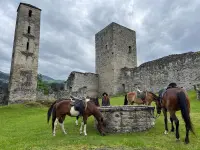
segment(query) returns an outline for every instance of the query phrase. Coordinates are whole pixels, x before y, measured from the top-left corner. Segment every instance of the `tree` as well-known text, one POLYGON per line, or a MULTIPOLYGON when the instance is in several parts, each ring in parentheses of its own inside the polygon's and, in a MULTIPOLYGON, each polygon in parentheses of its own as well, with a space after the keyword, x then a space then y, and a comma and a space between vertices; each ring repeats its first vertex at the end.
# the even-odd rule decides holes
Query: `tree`
POLYGON ((37 90, 42 91, 43 91, 45 95, 49 94, 49 87, 48 83, 44 82, 42 79, 42 75, 40 74, 38 74, 37 79, 37 90))

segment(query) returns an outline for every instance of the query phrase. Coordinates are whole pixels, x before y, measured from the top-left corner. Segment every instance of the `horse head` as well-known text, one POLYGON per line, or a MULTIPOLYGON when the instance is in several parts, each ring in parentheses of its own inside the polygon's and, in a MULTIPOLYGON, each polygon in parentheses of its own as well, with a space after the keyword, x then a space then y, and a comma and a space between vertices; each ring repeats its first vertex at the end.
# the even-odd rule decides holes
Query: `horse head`
POLYGON ((101 135, 104 136, 105 136, 105 134, 104 127, 106 127, 106 124, 102 116, 98 121, 97 128, 101 135))
POLYGON ((158 114, 162 113, 161 112, 161 107, 162 109, 161 104, 161 102, 159 96, 158 96, 155 94, 151 92, 149 92, 152 96, 152 97, 154 100, 156 104, 157 115, 158 114))

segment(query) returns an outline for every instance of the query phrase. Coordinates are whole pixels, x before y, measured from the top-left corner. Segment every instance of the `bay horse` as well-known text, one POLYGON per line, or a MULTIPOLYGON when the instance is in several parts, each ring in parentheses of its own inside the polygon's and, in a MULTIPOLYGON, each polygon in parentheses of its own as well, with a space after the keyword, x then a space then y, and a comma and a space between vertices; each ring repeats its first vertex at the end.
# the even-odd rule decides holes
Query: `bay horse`
MULTIPOLYGON (((70 116, 71 117, 76 117, 80 116, 80 111, 77 111, 74 106, 72 99, 67 99, 63 100, 60 100, 53 102, 49 109, 48 108, 47 117, 47 122, 49 122, 52 113, 52 128, 53 136, 55 136, 56 132, 56 128, 58 121, 64 134, 68 134, 67 133, 64 128, 64 122, 66 115, 70 116)), ((84 134, 85 136, 87 135, 86 128, 87 122, 88 116, 89 118, 92 114, 94 116, 98 123, 97 126, 97 128, 101 135, 103 136, 105 135, 104 128, 105 125, 102 114, 100 112, 93 102, 90 101, 90 99, 85 99, 84 102, 85 105, 84 110, 82 113, 83 120, 82 121, 80 129, 80 134, 82 134, 82 130, 84 125, 84 134)))
POLYGON ((151 92, 147 91, 139 92, 139 93, 135 91, 131 92, 130 92, 125 95, 124 101, 124 105, 133 105, 134 103, 138 104, 151 105, 152 101, 156 102, 157 104, 157 100, 160 98, 158 96, 151 92), (140 96, 137 95, 140 94, 140 96))
POLYGON ((179 132, 179 121, 175 113, 180 110, 181 110, 182 117, 185 123, 186 133, 185 139, 185 143, 188 144, 189 142, 189 131, 190 131, 194 134, 193 126, 190 117, 190 101, 188 96, 186 92, 183 88, 177 87, 173 87, 175 88, 170 88, 165 91, 161 100, 161 105, 164 116, 165 130, 164 134, 165 133, 166 135, 168 131, 167 120, 167 111, 168 111, 170 115, 171 127, 172 127, 171 129, 172 133, 174 130, 173 121, 175 122, 176 128, 176 132, 175 136, 178 141, 180 137, 179 132))

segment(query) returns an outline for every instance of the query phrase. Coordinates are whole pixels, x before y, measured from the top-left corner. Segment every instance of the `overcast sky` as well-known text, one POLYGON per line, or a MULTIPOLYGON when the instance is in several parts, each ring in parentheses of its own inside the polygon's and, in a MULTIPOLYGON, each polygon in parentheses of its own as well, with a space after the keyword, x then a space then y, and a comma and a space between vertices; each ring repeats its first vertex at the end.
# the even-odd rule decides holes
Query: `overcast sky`
MULTIPOLYGON (((112 22, 115 22, 136 31, 137 41, 137 49, 138 65, 144 62, 172 54, 177 54, 192 51, 198 51, 200 48, 200 0, 144 0, 24 0, 23 2, 29 3, 42 9, 41 18, 41 31, 39 59, 39 73, 58 79, 66 80, 71 71, 95 72, 95 42, 94 37, 96 33, 112 22)), ((10 72, 11 60, 15 26, 17 12, 16 11, 20 1, 18 0, 0 0, 0 71, 8 73, 10 72)))

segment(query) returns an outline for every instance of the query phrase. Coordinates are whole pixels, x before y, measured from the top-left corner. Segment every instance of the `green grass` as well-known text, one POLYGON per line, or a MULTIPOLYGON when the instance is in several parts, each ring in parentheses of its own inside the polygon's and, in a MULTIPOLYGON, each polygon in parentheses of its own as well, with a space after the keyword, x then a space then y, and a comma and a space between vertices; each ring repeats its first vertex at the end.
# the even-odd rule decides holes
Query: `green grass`
MULTIPOLYGON (((163 135, 164 129, 163 115, 160 116, 156 121, 155 127, 147 131, 138 133, 124 134, 109 134, 103 137, 94 129, 94 122, 93 117, 90 117, 88 121, 87 131, 88 135, 87 136, 79 135, 80 121, 79 119, 79 127, 75 126, 75 118, 67 117, 65 121, 65 128, 68 133, 69 134, 65 135, 61 132, 60 126, 58 124, 57 133, 55 137, 52 136, 51 129, 51 123, 47 124, 46 118, 47 108, 40 105, 12 105, 0 107, 0 149, 5 150, 52 150, 57 149, 62 150, 66 149, 70 150, 95 149, 99 147, 103 148, 108 147, 115 149, 121 149, 125 148, 130 149, 149 149, 147 150, 153 149, 172 150, 174 149, 179 150, 185 150, 187 149, 196 150, 200 149, 200 137, 199 139, 200 131, 200 101, 196 101, 196 95, 194 91, 190 91, 189 93, 191 100, 191 117, 195 128, 196 136, 190 134, 190 144, 185 145, 183 141, 185 136, 185 126, 179 112, 177 113, 180 121, 180 131, 181 141, 176 142, 174 133, 170 133, 167 135, 163 135)), ((123 105, 124 97, 117 97, 111 98, 111 105, 123 105)), ((170 122, 169 124, 169 130, 170 128, 170 122)))

